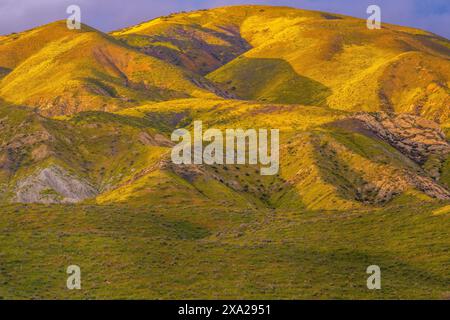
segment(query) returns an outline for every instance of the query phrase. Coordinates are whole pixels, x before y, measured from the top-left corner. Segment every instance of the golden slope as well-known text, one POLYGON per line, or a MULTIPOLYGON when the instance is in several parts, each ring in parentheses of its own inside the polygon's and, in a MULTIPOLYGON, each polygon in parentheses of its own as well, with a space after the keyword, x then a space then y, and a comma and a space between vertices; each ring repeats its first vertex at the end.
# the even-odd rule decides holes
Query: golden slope
MULTIPOLYGON (((197 57, 200 64, 208 60, 209 51, 225 31, 233 30, 233 35, 251 46, 248 51, 210 74, 208 78, 222 84, 230 91, 245 99, 274 102, 325 105, 338 109, 356 111, 378 111, 413 112, 443 123, 449 119, 450 44, 448 40, 425 31, 385 24, 381 30, 368 30, 365 20, 339 15, 281 7, 253 6, 239 6, 177 14, 157 19, 112 34, 144 50, 148 47, 150 55, 159 50, 159 57, 201 72, 215 68, 226 62, 218 60, 202 68, 197 64, 186 61, 185 57, 197 57), (190 41, 200 38, 202 42, 190 41)), ((229 54, 230 41, 221 44, 223 51, 229 54)))

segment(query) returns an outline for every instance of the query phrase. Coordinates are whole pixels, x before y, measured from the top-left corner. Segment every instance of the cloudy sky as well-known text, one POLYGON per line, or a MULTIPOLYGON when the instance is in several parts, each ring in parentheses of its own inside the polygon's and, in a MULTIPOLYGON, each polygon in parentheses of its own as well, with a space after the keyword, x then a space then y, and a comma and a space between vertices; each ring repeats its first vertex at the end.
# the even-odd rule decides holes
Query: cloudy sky
POLYGON ((155 17, 175 12, 247 3, 252 4, 259 4, 280 5, 338 13, 365 18, 368 5, 375 4, 380 6, 382 10, 382 20, 391 23, 415 27, 431 31, 450 39, 450 0, 100 0, 0 0, 0 34, 5 34, 22 31, 40 25, 57 20, 67 18, 66 9, 71 4, 79 5, 82 10, 82 22, 104 31, 110 31, 151 19, 155 17))

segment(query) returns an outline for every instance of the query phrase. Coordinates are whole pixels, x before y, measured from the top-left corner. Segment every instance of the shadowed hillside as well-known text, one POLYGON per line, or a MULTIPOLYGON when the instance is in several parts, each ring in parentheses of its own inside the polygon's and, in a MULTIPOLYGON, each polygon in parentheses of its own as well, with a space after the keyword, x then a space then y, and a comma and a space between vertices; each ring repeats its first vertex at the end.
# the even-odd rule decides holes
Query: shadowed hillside
POLYGON ((314 80, 298 75, 292 67, 286 61, 279 59, 271 59, 249 58, 241 57, 228 64, 217 72, 212 74, 211 78, 219 82, 225 82, 230 88, 231 92, 235 92, 239 97, 249 100, 257 100, 277 103, 313 105, 326 105, 326 98, 331 94, 331 90, 314 80), (252 79, 256 74, 258 79, 252 79))

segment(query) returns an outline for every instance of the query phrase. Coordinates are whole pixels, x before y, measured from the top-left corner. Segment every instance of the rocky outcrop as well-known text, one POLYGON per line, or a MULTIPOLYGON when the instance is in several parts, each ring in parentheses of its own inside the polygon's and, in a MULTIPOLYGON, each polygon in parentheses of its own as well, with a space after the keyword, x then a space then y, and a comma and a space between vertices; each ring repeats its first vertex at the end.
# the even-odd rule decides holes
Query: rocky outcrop
POLYGON ((147 146, 156 146, 167 147, 171 147, 175 144, 173 142, 164 136, 160 134, 151 135, 146 132, 143 131, 139 133, 138 137, 138 141, 147 146))
POLYGON ((450 200, 450 193, 447 189, 442 186, 438 184, 431 178, 418 175, 409 175, 408 178, 409 182, 414 185, 418 189, 428 195, 435 198, 443 200, 450 200))
POLYGON ((42 119, 38 117, 34 118, 31 117, 23 121, 18 125, 13 123, 8 116, 0 120, 0 132, 4 133, 0 139, 0 170, 4 170, 8 174, 14 173, 22 164, 25 160, 40 161, 54 154, 50 145, 56 140, 51 134, 40 122, 42 119))
POLYGON ((59 166, 54 165, 49 167, 42 169, 28 177, 18 181, 14 190, 15 194, 12 202, 27 203, 75 203, 96 196, 98 191, 87 181, 71 174, 59 166))
POLYGON ((205 79, 206 78, 202 78, 196 77, 198 78, 192 78, 191 81, 197 86, 208 91, 212 92, 216 95, 223 98, 228 99, 237 99, 237 96, 233 93, 231 93, 227 90, 222 88, 217 84, 205 79))
POLYGON ((450 145, 447 141, 444 133, 437 123, 411 114, 403 114, 389 115, 383 112, 378 113, 359 113, 352 117, 362 122, 364 126, 380 138, 386 141, 401 152, 417 163, 422 165, 433 155, 444 158, 450 151, 450 145))

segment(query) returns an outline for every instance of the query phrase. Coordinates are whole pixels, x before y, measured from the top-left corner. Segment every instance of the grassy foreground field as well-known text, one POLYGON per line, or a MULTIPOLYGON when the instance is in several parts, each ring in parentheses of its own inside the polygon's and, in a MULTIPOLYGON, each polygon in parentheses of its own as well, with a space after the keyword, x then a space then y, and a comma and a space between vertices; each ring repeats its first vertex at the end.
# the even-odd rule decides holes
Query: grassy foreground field
POLYGON ((400 204, 375 211, 333 212, 292 212, 265 210, 247 211, 222 208, 174 207, 145 207, 111 206, 15 205, 3 206, 0 218, 0 239, 3 249, 0 255, 0 294, 1 298, 66 299, 123 299, 146 298, 155 299, 242 298, 265 299, 271 298, 296 299, 359 298, 363 299, 422 298, 449 298, 449 234, 450 220, 438 204, 414 205, 400 204), (66 267, 72 264, 79 265, 82 271, 82 290, 69 291, 66 287, 66 267), (371 264, 379 265, 382 273, 382 290, 368 290, 366 286, 366 268, 371 264))

